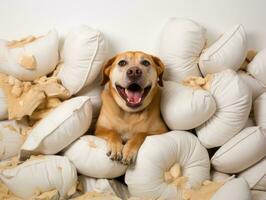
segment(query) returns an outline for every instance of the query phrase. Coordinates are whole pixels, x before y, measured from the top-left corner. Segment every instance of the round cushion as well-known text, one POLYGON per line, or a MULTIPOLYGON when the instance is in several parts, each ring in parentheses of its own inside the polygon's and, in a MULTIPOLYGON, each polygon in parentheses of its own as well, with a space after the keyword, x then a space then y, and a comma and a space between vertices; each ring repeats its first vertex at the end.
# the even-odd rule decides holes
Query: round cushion
POLYGON ((182 192, 173 184, 167 180, 167 173, 170 168, 170 173, 174 175, 171 171, 176 165, 180 166, 181 173, 183 177, 187 177, 187 186, 193 188, 200 186, 202 182, 208 179, 210 175, 210 168, 209 157, 206 149, 203 147, 195 136, 188 132, 182 131, 172 131, 161 135, 150 136, 146 138, 139 150, 135 165, 130 166, 126 172, 125 181, 132 196, 155 199, 159 198, 166 199, 182 199, 182 192))
POLYGON ((223 145, 225 143, 240 131, 245 125, 249 115, 251 108, 252 101, 252 97, 251 92, 244 82, 239 77, 236 72, 228 69, 228 70, 213 74, 211 79, 209 83, 209 91, 215 99, 217 108, 215 114, 203 124, 196 128, 196 132, 201 143, 207 148, 211 148, 223 145))
POLYGON ((194 89, 190 87, 185 86, 175 82, 166 81, 162 89, 161 102, 161 112, 164 120, 168 127, 172 130, 189 130, 194 128, 200 125, 206 121, 215 113, 216 109, 216 104, 214 99, 211 94, 207 91, 200 89, 194 89))
POLYGON ((164 74, 164 79, 167 80, 181 82, 185 78, 190 75, 201 76, 197 63, 198 63, 198 58, 206 42, 206 29, 192 20, 179 18, 172 18, 168 20, 163 29, 160 37, 159 48, 159 52, 158 54, 166 66, 164 74))
POLYGON ((96 178, 114 178, 120 176, 124 174, 127 168, 127 166, 120 163, 116 161, 113 161, 106 155, 107 151, 107 145, 105 140, 101 138, 91 135, 87 135, 80 138, 68 147, 64 153, 64 155, 70 159, 70 160, 75 166, 80 174, 96 178))

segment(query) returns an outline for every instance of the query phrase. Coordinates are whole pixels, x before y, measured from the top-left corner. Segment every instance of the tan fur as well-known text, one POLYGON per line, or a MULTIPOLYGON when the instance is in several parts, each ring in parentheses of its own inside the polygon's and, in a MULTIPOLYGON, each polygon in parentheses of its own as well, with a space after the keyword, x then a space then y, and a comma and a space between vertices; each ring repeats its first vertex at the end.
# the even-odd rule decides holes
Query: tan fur
MULTIPOLYGON (((102 102, 103 102, 99 118, 97 122, 95 134, 107 140, 108 148, 108 154, 112 160, 122 160, 122 163, 128 164, 132 161, 141 145, 145 139, 146 136, 150 135, 161 134, 167 131, 167 128, 160 116, 160 93, 157 84, 154 85, 145 100, 147 104, 141 111, 133 112, 125 111, 116 99, 120 96, 114 88, 112 82, 116 80, 110 80, 106 88, 102 93, 102 102), (123 147, 123 142, 126 143, 123 147)), ((120 53, 120 55, 111 59, 104 69, 105 76, 110 75, 110 71, 117 65, 113 65, 117 57, 124 55, 120 53)), ((157 70, 157 79, 162 73, 165 66, 156 66, 159 65, 164 65, 156 58, 157 65, 153 60, 152 66, 157 70)), ((143 56, 148 56, 151 60, 152 56, 139 52, 137 53, 143 56)), ((127 55, 134 56, 134 52, 126 52, 127 55)), ((104 82, 110 78, 108 77, 104 77, 104 82)))

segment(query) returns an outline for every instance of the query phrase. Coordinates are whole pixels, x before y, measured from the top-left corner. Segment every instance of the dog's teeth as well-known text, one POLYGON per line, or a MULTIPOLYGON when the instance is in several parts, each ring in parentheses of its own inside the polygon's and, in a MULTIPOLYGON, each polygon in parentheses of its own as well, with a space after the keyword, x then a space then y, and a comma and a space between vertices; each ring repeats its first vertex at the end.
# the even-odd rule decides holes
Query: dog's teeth
POLYGON ((128 97, 128 91, 129 90, 125 89, 125 92, 128 97))
POLYGON ((142 99, 140 97, 137 103, 140 103, 142 99))

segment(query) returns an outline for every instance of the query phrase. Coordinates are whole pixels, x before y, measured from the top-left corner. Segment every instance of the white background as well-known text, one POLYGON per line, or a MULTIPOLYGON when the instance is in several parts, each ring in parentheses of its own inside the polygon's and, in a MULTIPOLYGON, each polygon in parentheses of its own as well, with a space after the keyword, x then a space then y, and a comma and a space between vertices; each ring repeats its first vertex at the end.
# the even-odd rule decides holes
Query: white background
POLYGON ((0 0, 0 38, 5 39, 17 39, 32 34, 42 35, 46 33, 49 29, 54 27, 59 31, 60 35, 66 34, 69 29, 80 24, 85 24, 102 31, 108 39, 112 48, 112 54, 122 51, 129 50, 141 50, 153 53, 155 49, 161 27, 169 17, 180 17, 193 19, 207 28, 209 43, 213 41, 221 34, 235 24, 240 23, 244 25, 248 36, 249 48, 259 50, 266 47, 266 0, 0 0))

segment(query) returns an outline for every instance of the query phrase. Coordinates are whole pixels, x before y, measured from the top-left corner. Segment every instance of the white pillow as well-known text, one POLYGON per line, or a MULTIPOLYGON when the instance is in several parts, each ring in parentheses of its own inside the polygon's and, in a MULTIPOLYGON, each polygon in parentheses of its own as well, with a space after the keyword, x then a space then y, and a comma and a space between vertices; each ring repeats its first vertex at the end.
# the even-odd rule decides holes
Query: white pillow
POLYGON ((248 119, 249 120, 247 120, 245 125, 243 129, 249 127, 256 126, 256 125, 252 117, 250 115, 248 119))
POLYGON ((227 182, 212 196, 211 200, 252 200, 250 191, 248 185, 244 179, 240 178, 237 178, 227 182))
POLYGON ((200 70, 203 75, 215 73, 220 72, 226 69, 231 69, 237 71, 246 58, 247 52, 247 40, 245 31, 243 26, 239 24, 235 26, 225 33, 215 42, 208 48, 204 49, 199 59, 199 64, 200 70))
POLYGON ((165 81, 162 89, 161 102, 161 112, 164 120, 168 127, 172 130, 187 130, 192 129, 200 125, 206 121, 215 113, 216 109, 216 105, 215 101, 212 96, 209 92, 201 89, 194 89, 190 87, 185 86, 178 83, 169 81, 165 81))
POLYGON ((266 191, 252 190, 251 189, 252 199, 253 200, 265 200, 266 198, 266 191))
POLYGON ((255 120, 257 125, 262 127, 265 128, 266 128, 266 92, 263 93, 263 94, 258 97, 255 101, 253 106, 254 116, 255 120))
POLYGON ((76 188, 77 174, 76 170, 72 163, 65 157, 59 156, 37 156, 39 157, 34 157, 21 164, 17 166, 0 168, 0 179, 10 190, 13 193, 17 196, 24 199, 29 199, 35 194, 39 192, 45 192, 56 189, 58 190, 60 195, 60 199, 63 199, 74 193, 76 188))
POLYGON ((52 30, 46 35, 42 36, 31 42, 19 47, 12 47, 14 48, 8 47, 10 42, 6 41, 0 41, 0 73, 8 74, 15 77, 20 80, 31 81, 48 74, 53 71, 58 63, 59 59, 59 54, 58 50, 59 40, 58 34, 56 30, 52 30))
POLYGON ((266 78, 265 80, 266 74, 266 49, 260 51, 248 65, 247 67, 247 71, 254 77, 265 87, 266 87, 266 78))
POLYGON ((231 175, 224 173, 213 170, 211 172, 211 180, 215 182, 219 182, 228 180, 231 176, 231 175))
POLYGON ((0 121, 0 160, 4 160, 12 157, 18 155, 18 154, 23 143, 25 138, 26 137, 21 134, 23 134, 22 130, 25 125, 14 120, 8 120, 6 121, 0 121))
POLYGON ((211 159, 212 166, 218 171, 226 173, 237 173, 243 171, 257 162, 265 156, 266 156, 266 131, 259 127, 250 127, 243 130, 222 146, 218 150, 211 159))
POLYGON ((166 24, 163 29, 160 37, 159 50, 158 54, 166 66, 165 70, 164 75, 165 80, 169 80, 178 82, 182 82, 183 79, 190 75, 201 76, 198 66, 198 58, 201 52, 205 45, 206 41, 206 29, 201 26, 195 22, 191 20, 187 19, 182 19, 170 18, 166 24))
POLYGON ((263 159, 238 175, 241 177, 245 179, 248 183, 250 187, 251 188, 255 190, 262 190, 266 191, 266 158, 263 159))
POLYGON ((100 83, 96 82, 84 88, 75 95, 80 96, 85 96, 89 97, 92 104, 93 109, 92 120, 92 126, 95 126, 97 120, 99 115, 102 103, 101 97, 101 93, 103 90, 103 86, 100 85, 100 83))
POLYGON ((108 54, 107 49, 107 43, 104 38, 102 34, 98 31, 90 28, 86 26, 81 26, 75 29, 74 29, 66 36, 63 48, 62 47, 61 53, 62 61, 63 63, 59 72, 58 77, 62 82, 63 86, 69 90, 71 94, 74 94, 81 90, 84 87, 92 83, 96 78, 101 70, 103 64, 108 54))
POLYGON ((215 114, 208 120, 203 124, 197 128, 196 127, 196 132, 200 141, 205 147, 210 148, 216 147, 222 145, 239 132, 245 125, 249 115, 251 108, 252 101, 251 92, 245 84, 234 71, 230 70, 226 70, 212 75, 211 81, 209 83, 209 87, 208 89, 215 99, 217 108, 215 114))
POLYGON ((20 159, 24 160, 33 154, 56 154, 75 140, 85 133, 88 129, 90 125, 92 116, 92 107, 90 101, 88 97, 80 96, 65 101, 60 105, 52 111, 35 126, 28 136, 25 142, 21 148, 20 159))
POLYGON ((107 145, 105 140, 101 138, 92 135, 88 135, 80 138, 68 147, 64 153, 64 155, 70 159, 77 169, 79 173, 88 176, 98 178, 114 178, 120 176, 124 174, 127 168, 127 166, 120 163, 116 161, 113 161, 106 155, 107 151, 107 145))
POLYGON ((253 101, 259 96, 263 93, 266 92, 266 87, 265 87, 251 75, 249 73, 242 71, 238 71, 239 78, 240 76, 241 78, 249 88, 252 92, 252 97, 253 101))
POLYGON ((83 175, 78 177, 78 181, 82 184, 83 192, 89 192, 106 193, 118 196, 119 197, 122 199, 128 199, 129 197, 129 192, 126 186, 127 185, 125 185, 114 179, 97 179, 89 177, 83 176, 83 175))
POLYGON ((210 166, 208 153, 193 134, 183 131, 173 131, 160 135, 150 136, 146 138, 139 150, 135 165, 130 166, 126 172, 125 181, 128 186, 131 195, 137 197, 157 199, 157 198, 182 200, 182 193, 175 185, 165 179, 166 175, 169 171, 174 170, 175 166, 179 164, 182 175, 183 176, 188 178, 187 186, 194 188, 200 186, 203 181, 209 179, 210 173, 210 166))
POLYGON ((8 115, 7 102, 7 98, 3 90, 0 88, 0 120, 3 120, 8 119, 8 115))

